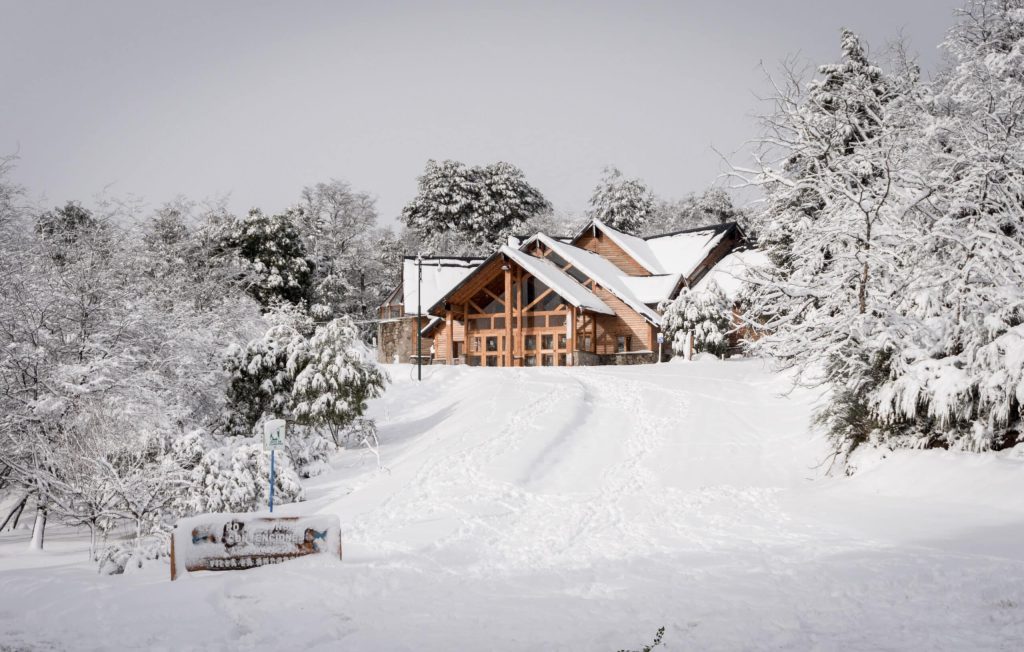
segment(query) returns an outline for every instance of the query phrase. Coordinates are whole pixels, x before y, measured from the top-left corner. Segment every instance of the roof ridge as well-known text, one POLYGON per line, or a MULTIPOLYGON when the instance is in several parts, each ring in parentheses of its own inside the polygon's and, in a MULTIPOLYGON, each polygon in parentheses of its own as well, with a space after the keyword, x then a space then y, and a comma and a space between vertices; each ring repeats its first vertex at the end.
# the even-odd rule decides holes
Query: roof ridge
POLYGON ((735 220, 728 222, 721 222, 714 224, 703 226, 656 234, 642 237, 643 241, 648 241, 659 238, 711 230, 718 232, 733 227, 737 227, 740 225, 735 220))

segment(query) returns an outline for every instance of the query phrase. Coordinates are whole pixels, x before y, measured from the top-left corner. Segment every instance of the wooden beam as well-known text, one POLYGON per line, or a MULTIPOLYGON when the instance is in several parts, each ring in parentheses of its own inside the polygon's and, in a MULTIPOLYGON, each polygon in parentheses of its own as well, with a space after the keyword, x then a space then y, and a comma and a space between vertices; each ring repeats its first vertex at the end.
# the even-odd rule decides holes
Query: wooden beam
POLYGON ((513 338, 512 315, 512 304, 511 300, 513 288, 512 279, 511 262, 506 260, 504 273, 505 299, 504 303, 505 327, 505 358, 504 365, 509 367, 513 365, 513 338))
POLYGON ((448 333, 448 344, 446 356, 446 361, 449 366, 453 364, 453 352, 455 339, 454 334, 453 314, 450 305, 446 309, 446 325, 448 333))
POLYGON ((576 350, 577 328, 576 309, 569 311, 569 319, 568 324, 570 325, 569 340, 567 343, 567 365, 571 366, 574 365, 574 358, 576 350))

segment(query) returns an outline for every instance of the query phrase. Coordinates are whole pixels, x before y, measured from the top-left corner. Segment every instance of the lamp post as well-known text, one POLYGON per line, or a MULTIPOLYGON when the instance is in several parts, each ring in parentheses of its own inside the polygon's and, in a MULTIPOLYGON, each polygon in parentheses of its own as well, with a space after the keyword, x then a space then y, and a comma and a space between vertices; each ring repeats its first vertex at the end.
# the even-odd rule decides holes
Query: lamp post
POLYGON ((418 279, 417 296, 417 321, 416 325, 417 329, 417 380, 421 382, 422 376, 422 310, 421 301, 422 279, 422 255, 418 253, 417 258, 418 279))

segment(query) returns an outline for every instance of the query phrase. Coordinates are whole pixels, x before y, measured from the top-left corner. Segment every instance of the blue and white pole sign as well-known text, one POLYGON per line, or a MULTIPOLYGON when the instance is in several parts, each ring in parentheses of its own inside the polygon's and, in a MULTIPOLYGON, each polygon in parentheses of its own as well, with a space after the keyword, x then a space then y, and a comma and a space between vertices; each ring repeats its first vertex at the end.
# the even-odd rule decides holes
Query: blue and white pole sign
POLYGON ((286 421, 283 419, 275 419, 264 422, 264 449, 270 451, 271 459, 269 484, 269 509, 272 514, 273 511, 273 503, 275 479, 275 451, 284 449, 286 432, 286 421))
POLYGON ((662 346, 664 342, 664 333, 659 331, 657 334, 658 352, 658 362, 660 363, 662 360, 662 346))

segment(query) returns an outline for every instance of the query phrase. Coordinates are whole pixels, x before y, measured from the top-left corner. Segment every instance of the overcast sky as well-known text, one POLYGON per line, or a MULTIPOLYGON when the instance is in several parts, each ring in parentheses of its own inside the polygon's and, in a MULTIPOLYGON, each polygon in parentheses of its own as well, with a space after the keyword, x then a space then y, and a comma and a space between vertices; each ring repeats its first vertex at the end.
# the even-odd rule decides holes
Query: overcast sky
POLYGON ((377 197, 382 219, 391 221, 416 191, 415 180, 428 158, 452 158, 476 165, 504 159, 515 164, 559 209, 581 211, 605 164, 644 179, 659 196, 678 197, 713 184, 722 167, 712 147, 732 152, 757 131, 752 115, 760 110, 754 94, 764 87, 760 61, 772 66, 795 52, 816 63, 837 58, 839 27, 857 30, 876 50, 902 32, 928 72, 939 64, 937 47, 962 0, 780 0, 581 3, 537 2, 188 2, 0 0, 0 153, 19 153, 15 178, 52 205, 73 198, 88 203, 99 193, 141 196, 154 206, 179 194, 198 199, 229 194, 231 208, 239 213, 254 205, 275 212, 295 201, 302 186, 338 177, 377 197))

